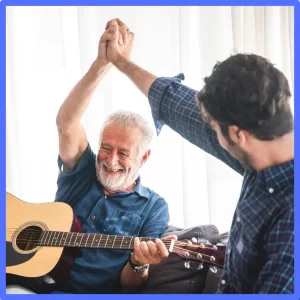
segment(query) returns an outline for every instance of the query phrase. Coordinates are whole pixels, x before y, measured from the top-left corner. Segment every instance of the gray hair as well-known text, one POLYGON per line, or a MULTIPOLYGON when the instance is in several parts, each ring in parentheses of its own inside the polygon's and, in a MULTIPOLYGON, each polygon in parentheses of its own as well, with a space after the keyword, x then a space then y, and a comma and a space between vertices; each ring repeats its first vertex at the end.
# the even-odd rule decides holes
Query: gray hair
POLYGON ((116 124, 120 125, 124 128, 131 127, 136 127, 141 129, 143 133, 143 140, 139 147, 139 156, 145 153, 149 146, 154 136, 154 132, 153 128, 148 121, 144 117, 137 113, 130 111, 123 110, 119 110, 114 112, 108 116, 103 125, 99 135, 99 147, 100 147, 102 140, 104 130, 107 125, 112 124, 116 124))

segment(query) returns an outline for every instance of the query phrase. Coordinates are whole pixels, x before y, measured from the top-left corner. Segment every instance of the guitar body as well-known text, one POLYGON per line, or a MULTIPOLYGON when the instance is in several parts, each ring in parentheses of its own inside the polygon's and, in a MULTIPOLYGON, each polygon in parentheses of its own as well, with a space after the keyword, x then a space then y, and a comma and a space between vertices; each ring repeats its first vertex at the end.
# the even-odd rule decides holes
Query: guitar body
POLYGON ((81 225, 70 206, 60 202, 35 204, 25 202, 6 192, 6 284, 17 284, 32 290, 37 293, 48 293, 57 288, 68 279, 74 259, 79 255, 80 251, 78 248, 50 247, 43 247, 35 245, 34 235, 28 240, 28 229, 38 234, 42 230, 71 232, 81 232, 81 225), (27 232, 23 230, 27 227, 27 232))

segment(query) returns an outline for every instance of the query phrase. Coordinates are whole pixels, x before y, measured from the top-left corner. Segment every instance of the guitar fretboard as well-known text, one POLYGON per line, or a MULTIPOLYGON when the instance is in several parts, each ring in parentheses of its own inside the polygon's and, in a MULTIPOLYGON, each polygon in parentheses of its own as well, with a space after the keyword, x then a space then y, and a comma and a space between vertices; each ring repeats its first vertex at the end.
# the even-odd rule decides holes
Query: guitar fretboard
MULTIPOLYGON (((41 235, 38 245, 43 246, 72 247, 89 248, 103 248, 126 249, 134 249, 134 237, 128 236, 122 236, 99 234, 92 234, 82 233, 68 232, 48 231, 44 231, 41 235)), ((140 238, 140 241, 155 241, 155 238, 140 238)))

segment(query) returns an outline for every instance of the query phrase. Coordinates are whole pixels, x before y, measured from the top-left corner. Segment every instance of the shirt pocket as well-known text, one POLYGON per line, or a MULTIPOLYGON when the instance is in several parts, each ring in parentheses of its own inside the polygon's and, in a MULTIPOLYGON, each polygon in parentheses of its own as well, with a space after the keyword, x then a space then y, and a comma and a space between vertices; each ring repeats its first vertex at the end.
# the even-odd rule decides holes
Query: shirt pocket
POLYGON ((118 210, 114 209, 111 213, 105 220, 103 230, 105 234, 115 235, 130 236, 138 236, 141 228, 142 226, 142 219, 139 215, 132 213, 118 210))

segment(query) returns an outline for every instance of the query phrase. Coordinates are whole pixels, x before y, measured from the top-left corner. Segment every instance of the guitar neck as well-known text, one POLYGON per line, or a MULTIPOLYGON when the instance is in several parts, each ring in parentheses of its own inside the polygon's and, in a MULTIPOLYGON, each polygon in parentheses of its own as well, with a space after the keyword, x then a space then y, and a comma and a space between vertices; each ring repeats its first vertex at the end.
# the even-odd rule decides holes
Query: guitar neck
MULTIPOLYGON (((42 246, 63 247, 68 247, 91 248, 99 248, 122 249, 134 249, 134 238, 136 237, 126 236, 109 235, 101 234, 94 234, 71 232, 45 231, 41 235, 38 245, 42 246)), ((155 241, 155 238, 138 238, 142 241, 155 241)))

